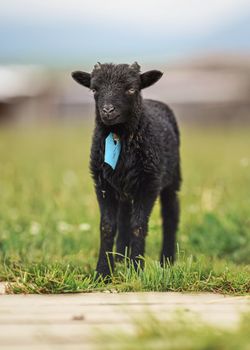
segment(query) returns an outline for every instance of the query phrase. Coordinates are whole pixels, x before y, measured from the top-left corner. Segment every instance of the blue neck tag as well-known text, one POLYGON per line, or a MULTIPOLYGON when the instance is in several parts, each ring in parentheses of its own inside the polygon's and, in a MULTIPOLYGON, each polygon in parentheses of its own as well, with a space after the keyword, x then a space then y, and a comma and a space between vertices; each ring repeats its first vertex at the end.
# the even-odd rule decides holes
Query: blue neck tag
POLYGON ((114 171, 121 151, 121 143, 119 139, 118 138, 115 142, 113 134, 110 131, 110 134, 106 137, 105 142, 105 149, 104 162, 110 165, 114 171))

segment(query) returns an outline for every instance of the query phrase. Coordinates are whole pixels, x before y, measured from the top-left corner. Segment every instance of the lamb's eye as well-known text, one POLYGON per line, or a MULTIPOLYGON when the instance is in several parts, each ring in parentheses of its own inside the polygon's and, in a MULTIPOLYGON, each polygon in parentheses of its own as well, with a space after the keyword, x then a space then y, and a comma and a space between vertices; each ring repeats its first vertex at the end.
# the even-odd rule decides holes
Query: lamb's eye
POLYGON ((130 94, 134 94, 136 90, 133 88, 131 88, 127 90, 127 93, 130 94))
POLYGON ((96 94, 97 90, 96 88, 92 88, 91 90, 94 94, 95 92, 96 94))

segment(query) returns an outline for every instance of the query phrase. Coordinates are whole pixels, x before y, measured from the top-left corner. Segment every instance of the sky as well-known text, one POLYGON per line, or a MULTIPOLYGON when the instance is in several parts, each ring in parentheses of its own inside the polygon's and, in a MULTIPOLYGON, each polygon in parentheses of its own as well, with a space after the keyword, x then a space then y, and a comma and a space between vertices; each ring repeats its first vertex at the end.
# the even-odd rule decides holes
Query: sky
POLYGON ((132 0, 121 1, 117 0, 93 0, 89 1, 79 0, 0 0, 0 37, 1 43, 0 62, 24 62, 66 65, 78 62, 136 60, 147 62, 152 61, 164 61, 207 52, 217 52, 224 51, 243 52, 250 51, 250 0, 211 0, 207 1, 195 0, 132 0))

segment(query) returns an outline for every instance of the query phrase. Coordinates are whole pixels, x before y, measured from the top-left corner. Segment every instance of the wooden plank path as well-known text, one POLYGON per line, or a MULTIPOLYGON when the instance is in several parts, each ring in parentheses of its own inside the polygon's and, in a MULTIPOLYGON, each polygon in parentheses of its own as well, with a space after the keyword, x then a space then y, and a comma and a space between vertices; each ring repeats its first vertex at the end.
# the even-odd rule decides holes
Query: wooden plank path
POLYGON ((246 297, 235 297, 203 293, 195 294, 151 292, 147 293, 99 293, 56 295, 0 295, 0 349, 9 350, 19 349, 24 350, 40 350, 48 349, 55 350, 59 349, 64 350, 92 349, 94 345, 94 336, 101 332, 114 332, 118 329, 133 333, 133 319, 139 319, 145 320, 145 313, 152 312, 158 319, 171 319, 174 310, 181 310, 185 313, 198 315, 202 319, 217 326, 235 326, 239 320, 240 314, 249 309, 250 299, 246 297))

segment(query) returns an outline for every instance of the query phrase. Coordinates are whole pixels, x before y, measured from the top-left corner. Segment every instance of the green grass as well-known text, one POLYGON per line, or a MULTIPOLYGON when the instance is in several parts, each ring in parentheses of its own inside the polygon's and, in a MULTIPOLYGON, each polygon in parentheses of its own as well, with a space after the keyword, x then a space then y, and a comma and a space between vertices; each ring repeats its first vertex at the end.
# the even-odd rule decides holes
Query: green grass
POLYGON ((161 243, 161 222, 159 214, 159 203, 157 202, 150 220, 149 233, 147 240, 145 272, 135 273, 131 267, 123 265, 118 266, 110 283, 106 284, 101 281, 96 281, 94 270, 99 248, 99 212, 88 168, 91 134, 91 126, 86 123, 72 127, 55 126, 48 128, 0 129, 0 280, 10 281, 9 292, 50 293, 115 289, 119 291, 147 290, 216 291, 226 293, 245 294, 250 291, 250 211, 250 129, 227 130, 197 129, 182 128, 182 150, 183 186, 180 194, 181 204, 181 221, 178 238, 179 258, 175 266, 162 269, 157 262, 161 243))
POLYGON ((146 349, 183 350, 250 350, 249 338, 249 333, 250 313, 244 314, 237 328, 231 329, 218 328, 207 324, 198 319, 193 316, 188 316, 181 312, 172 315, 171 320, 160 321, 151 314, 146 314, 142 321, 139 319, 134 321, 134 332, 131 334, 123 332, 110 332, 106 334, 97 334, 94 339, 97 346, 100 345, 104 350, 113 349, 125 350, 140 349, 146 349))
POLYGON ((151 259, 146 259, 144 271, 136 272, 130 264, 118 265, 111 281, 104 281, 97 279, 92 268, 88 273, 80 262, 73 264, 46 262, 21 264, 19 263, 7 263, 1 278, 15 283, 9 283, 7 289, 9 293, 55 293, 70 292, 113 291, 125 292, 136 291, 187 291, 191 292, 198 291, 217 292, 227 294, 243 295, 250 291, 249 268, 227 264, 223 262, 212 262, 205 258, 194 261, 192 257, 186 259, 180 258, 174 266, 167 266, 163 269, 158 262, 151 259))

